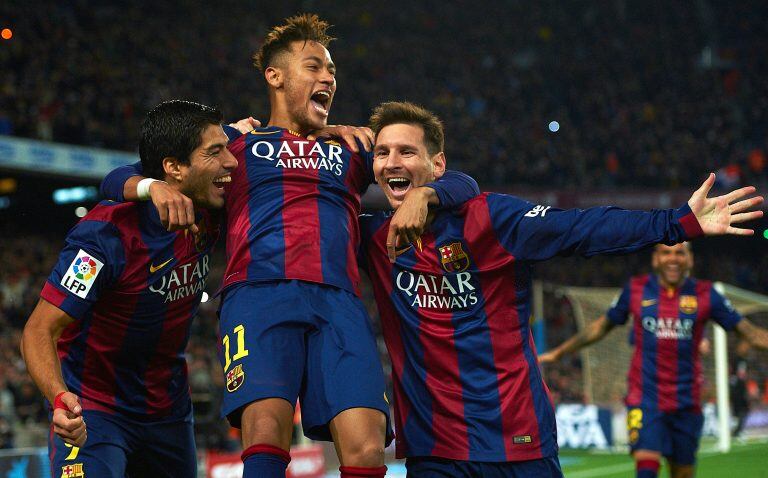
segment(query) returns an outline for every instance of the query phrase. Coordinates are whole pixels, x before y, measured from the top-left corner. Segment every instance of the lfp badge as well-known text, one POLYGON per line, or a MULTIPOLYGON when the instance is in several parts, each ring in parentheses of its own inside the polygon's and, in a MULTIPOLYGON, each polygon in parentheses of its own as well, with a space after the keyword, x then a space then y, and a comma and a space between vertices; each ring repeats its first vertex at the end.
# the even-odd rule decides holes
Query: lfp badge
POLYGON ((61 285, 77 296, 82 298, 86 297, 96 278, 105 265, 97 259, 91 254, 81 249, 80 249, 67 270, 67 272, 62 279, 61 285))

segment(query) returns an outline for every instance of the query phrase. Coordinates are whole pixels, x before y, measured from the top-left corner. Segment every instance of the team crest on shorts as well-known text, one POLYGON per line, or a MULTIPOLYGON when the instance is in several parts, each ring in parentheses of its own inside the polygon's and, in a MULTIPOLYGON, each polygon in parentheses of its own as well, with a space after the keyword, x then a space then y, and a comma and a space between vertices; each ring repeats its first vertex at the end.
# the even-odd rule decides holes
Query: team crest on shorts
POLYGON ((455 242, 447 245, 441 246, 438 247, 442 267, 449 273, 465 271, 469 266, 470 262, 469 258, 463 250, 461 242, 455 242))
POLYGON ((228 392, 234 392, 241 386, 244 381, 244 373, 242 364, 238 364, 231 370, 225 375, 227 380, 226 387, 228 392))
POLYGON ((686 314, 694 314, 697 310, 697 297, 693 295, 684 295, 680 297, 679 306, 681 311, 686 314))
POLYGON ((76 463, 62 466, 62 473, 60 478, 85 478, 85 474, 83 470, 83 463, 76 463))

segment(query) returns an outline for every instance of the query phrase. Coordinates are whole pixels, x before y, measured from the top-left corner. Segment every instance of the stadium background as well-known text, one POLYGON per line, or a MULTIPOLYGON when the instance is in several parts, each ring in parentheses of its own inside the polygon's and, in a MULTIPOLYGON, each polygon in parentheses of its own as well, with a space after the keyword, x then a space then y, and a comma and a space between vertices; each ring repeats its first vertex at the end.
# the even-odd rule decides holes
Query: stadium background
MULTIPOLYGON (((13 37, 0 41, 0 139, 14 137, 136 153, 138 126, 146 110, 160 101, 177 97, 218 105, 230 120, 251 115, 266 122, 268 110, 264 86, 249 59, 268 27, 297 12, 315 11, 335 25, 331 51, 338 68, 338 89, 331 118, 333 123, 364 124, 373 105, 385 100, 411 100, 435 111, 445 120, 449 166, 472 174, 484 190, 508 192, 552 205, 569 206, 611 202, 635 207, 666 207, 683 201, 708 171, 717 171, 720 188, 753 183, 763 195, 768 191, 768 7, 764 2, 664 1, 421 2, 391 1, 377 5, 359 2, 228 2, 204 6, 192 1, 160 2, 136 1, 123 5, 80 0, 67 2, 10 0, 0 3, 0 29, 11 28, 13 37)), ((0 149, 0 449, 44 445, 48 418, 41 398, 26 373, 18 352, 19 333, 80 206, 91 207, 95 202, 86 188, 84 198, 61 204, 52 201, 55 189, 98 185, 93 177, 54 174, 52 168, 18 165, 2 157, 9 149, 0 149)), ((194 324, 188 359, 201 448, 234 450, 238 443, 217 415, 221 375, 215 355, 215 303, 206 303, 194 324)), ((697 242, 695 275, 768 294, 765 220, 751 239, 708 239, 697 242)), ((622 258, 556 260, 538 267, 539 280, 577 286, 620 286, 629 275, 648 270, 648 253, 622 258)), ((576 356, 544 371, 556 404, 584 402, 581 360, 576 356)), ((552 296, 546 300, 546 343, 553 346, 577 331, 569 300, 552 296)), ((768 354, 749 350, 746 354, 753 410, 768 407, 768 354)), ((209 293, 219 285, 223 259, 221 250, 209 283, 209 293)), ((372 316, 377 317, 370 292, 365 291, 372 316)))

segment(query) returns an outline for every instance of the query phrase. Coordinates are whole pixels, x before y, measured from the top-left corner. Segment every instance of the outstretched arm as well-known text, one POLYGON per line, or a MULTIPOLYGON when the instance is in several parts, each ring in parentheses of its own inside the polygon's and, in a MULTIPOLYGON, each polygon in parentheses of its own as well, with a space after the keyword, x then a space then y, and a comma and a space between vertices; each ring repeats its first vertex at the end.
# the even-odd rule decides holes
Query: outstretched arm
POLYGON ((22 336, 21 351, 30 375, 38 387, 54 408, 52 421, 53 431, 67 443, 77 446, 83 446, 87 437, 86 427, 82 415, 82 408, 76 395, 68 391, 61 372, 61 366, 56 349, 56 343, 63 331, 74 319, 60 309, 41 298, 25 325, 22 336))
POLYGON ((586 328, 569 339, 554 349, 539 356, 539 363, 548 363, 560 360, 564 355, 573 353, 602 339, 611 330, 615 327, 615 324, 607 319, 606 316, 601 316, 586 328))
POLYGON ((736 331, 748 342, 753 346, 761 349, 768 350, 768 330, 765 329, 754 324, 744 317, 736 326, 736 331))

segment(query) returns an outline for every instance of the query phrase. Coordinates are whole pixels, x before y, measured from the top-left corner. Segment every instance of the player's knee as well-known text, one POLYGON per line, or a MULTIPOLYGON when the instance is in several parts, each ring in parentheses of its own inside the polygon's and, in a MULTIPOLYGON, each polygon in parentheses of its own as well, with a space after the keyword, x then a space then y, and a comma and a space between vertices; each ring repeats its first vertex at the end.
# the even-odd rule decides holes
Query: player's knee
POLYGON ((247 420, 245 414, 242 423, 242 434, 243 446, 246 447, 256 444, 267 444, 286 449, 290 446, 290 442, 292 430, 292 424, 283 422, 279 417, 272 415, 264 415, 250 416, 247 420))
POLYGON ((346 443, 341 448, 341 457, 342 465, 346 466, 375 467, 383 465, 384 461, 384 444, 383 440, 373 439, 374 438, 354 443, 346 443))

